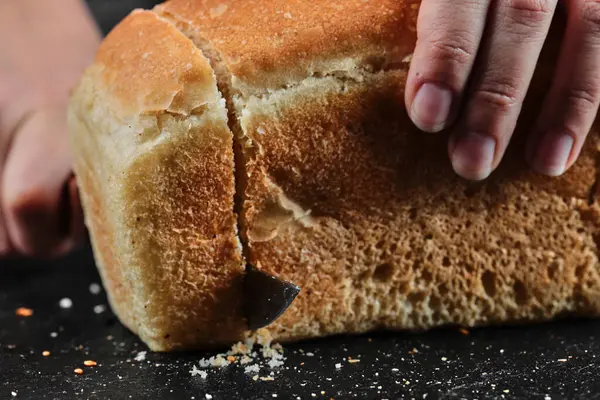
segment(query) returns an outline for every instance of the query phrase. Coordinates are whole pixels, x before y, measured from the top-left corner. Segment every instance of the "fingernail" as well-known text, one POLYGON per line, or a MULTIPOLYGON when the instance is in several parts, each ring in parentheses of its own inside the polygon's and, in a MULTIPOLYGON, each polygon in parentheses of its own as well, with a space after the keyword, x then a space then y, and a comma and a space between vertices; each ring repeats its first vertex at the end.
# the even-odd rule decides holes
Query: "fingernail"
POLYGON ((450 112, 452 101, 452 94, 449 90, 432 83, 424 83, 418 91, 413 101, 411 109, 411 118, 417 127, 422 130, 428 132, 437 132, 441 130, 445 127, 450 112))
POLYGON ((572 136, 567 134, 555 132, 544 134, 535 150, 533 161, 531 159, 532 167, 539 173, 550 176, 558 176, 564 173, 573 147, 574 141, 572 136))
POLYGON ((495 152, 496 144, 495 140, 488 136, 475 133, 469 133, 458 138, 455 144, 451 159, 453 167, 456 173, 466 179, 473 180, 481 180, 487 178, 492 171, 492 166, 495 152))

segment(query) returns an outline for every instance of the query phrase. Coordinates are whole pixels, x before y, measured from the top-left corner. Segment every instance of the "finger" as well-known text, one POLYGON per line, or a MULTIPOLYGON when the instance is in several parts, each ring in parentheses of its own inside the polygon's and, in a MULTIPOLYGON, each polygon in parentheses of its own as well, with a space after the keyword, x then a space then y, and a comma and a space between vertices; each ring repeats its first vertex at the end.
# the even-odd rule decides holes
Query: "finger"
POLYGON ((556 176, 563 174, 576 160, 596 117, 600 101, 600 4, 596 1, 573 1, 569 7, 569 18, 554 82, 544 103, 535 134, 530 140, 528 148, 528 158, 534 170, 545 175, 556 176))
POLYGON ((62 218, 59 227, 63 233, 63 241, 52 255, 57 256, 63 255, 80 245, 84 241, 86 230, 84 220, 84 213, 81 204, 76 180, 73 175, 67 182, 64 188, 63 197, 61 204, 62 211, 59 213, 62 218))
POLYGON ((63 197, 64 186, 71 174, 71 162, 64 111, 63 109, 41 111, 31 115, 14 137, 10 152, 7 157, 2 181, 2 208, 5 216, 7 229, 12 243, 18 251, 26 255, 43 256, 50 256, 64 240, 64 231, 61 231, 61 210, 60 203, 63 197))
POLYGON ((449 153, 454 169, 458 175, 470 180, 483 180, 496 168, 504 153, 517 122, 520 111, 544 42, 549 30, 557 0, 497 0, 492 5, 487 29, 489 34, 480 50, 478 64, 474 71, 473 81, 468 93, 468 101, 449 142, 449 153))
MULTIPOLYGON (((3 107, 0 116, 0 178, 2 175, 6 158, 12 143, 12 139, 16 131, 20 129, 20 128, 27 119, 28 115, 27 114, 23 115, 19 118, 15 118, 10 112, 6 113, 6 107, 3 107)), ((15 252, 10 240, 5 221, 2 209, 0 207, 0 257, 13 256, 15 252)), ((1 192, 1 185, 0 187, 0 194, 1 192)))
POLYGON ((422 0, 417 25, 417 43, 412 59, 405 92, 405 101, 410 117, 416 126, 425 132, 438 132, 451 124, 453 115, 460 103, 460 99, 471 71, 484 29, 489 0, 458 1, 452 0, 422 0))

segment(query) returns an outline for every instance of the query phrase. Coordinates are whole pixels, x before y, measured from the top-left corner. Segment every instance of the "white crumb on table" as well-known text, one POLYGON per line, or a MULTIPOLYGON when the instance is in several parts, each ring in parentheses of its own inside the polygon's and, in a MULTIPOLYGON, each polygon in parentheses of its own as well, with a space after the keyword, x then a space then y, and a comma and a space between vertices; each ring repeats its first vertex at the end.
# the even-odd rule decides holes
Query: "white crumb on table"
POLYGON ((193 376, 200 376, 200 378, 205 379, 207 378, 208 373, 205 371, 199 369, 194 365, 190 373, 193 376))
POLYGON ((59 306, 64 309, 68 309, 72 307, 73 305, 73 303, 71 299, 66 297, 59 301, 59 306))
POLYGON ((141 351, 137 353, 134 359, 137 361, 142 361, 146 360, 147 351, 141 351))
POLYGON ((258 364, 254 364, 245 367, 244 370, 245 373, 253 373, 251 372, 257 373, 260 371, 260 367, 258 364))
POLYGON ((103 313, 106 309, 106 306, 102 304, 95 305, 93 309, 95 314, 99 314, 103 313))
POLYGON ((89 287, 90 294, 97 295, 102 291, 102 287, 97 283, 91 283, 89 287))

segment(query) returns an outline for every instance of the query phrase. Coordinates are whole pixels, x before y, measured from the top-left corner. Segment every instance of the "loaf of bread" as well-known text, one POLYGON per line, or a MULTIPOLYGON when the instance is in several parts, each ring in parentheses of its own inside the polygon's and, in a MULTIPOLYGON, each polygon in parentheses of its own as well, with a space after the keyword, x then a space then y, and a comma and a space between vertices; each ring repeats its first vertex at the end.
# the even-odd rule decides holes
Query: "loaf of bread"
POLYGON ((499 169, 483 182, 471 183, 454 175, 446 151, 447 136, 421 133, 410 122, 403 103, 404 84, 416 38, 417 0, 170 0, 151 11, 135 10, 110 33, 72 95, 69 117, 76 172, 95 256, 112 307, 122 322, 156 352, 225 345, 250 335, 242 309, 246 301, 241 288, 246 264, 298 285, 302 290, 289 309, 263 332, 279 342, 379 329, 420 330, 446 325, 475 326, 543 321, 566 316, 596 317, 600 314, 600 264, 598 259, 600 208, 595 199, 600 136, 595 126, 576 165, 560 178, 546 178, 532 172, 524 161, 524 143, 552 75, 563 27, 558 19, 540 61, 516 134, 499 169))

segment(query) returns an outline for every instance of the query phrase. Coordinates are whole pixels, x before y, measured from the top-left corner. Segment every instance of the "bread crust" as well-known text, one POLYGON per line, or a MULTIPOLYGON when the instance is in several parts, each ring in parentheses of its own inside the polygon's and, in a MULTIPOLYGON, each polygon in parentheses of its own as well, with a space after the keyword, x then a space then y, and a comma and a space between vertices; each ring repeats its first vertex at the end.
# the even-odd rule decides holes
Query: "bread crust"
POLYGON ((311 75, 366 68, 388 68, 400 63, 405 55, 411 52, 416 33, 416 17, 420 0, 381 0, 373 1, 355 0, 335 1, 273 0, 269 1, 253 0, 176 0, 164 3, 156 8, 157 12, 193 27, 203 37, 209 40, 219 54, 236 81, 236 87, 246 94, 255 94, 282 87, 311 75))
POLYGON ((239 302, 243 265, 233 206, 234 191, 232 134, 228 127, 225 107, 208 61, 191 42, 169 23, 150 11, 134 11, 104 41, 93 66, 88 69, 72 96, 69 116, 76 171, 96 259, 113 308, 123 323, 137 334, 154 350, 161 351, 210 345, 240 339, 245 325, 239 302))

